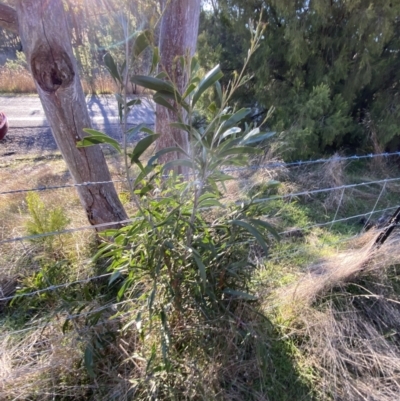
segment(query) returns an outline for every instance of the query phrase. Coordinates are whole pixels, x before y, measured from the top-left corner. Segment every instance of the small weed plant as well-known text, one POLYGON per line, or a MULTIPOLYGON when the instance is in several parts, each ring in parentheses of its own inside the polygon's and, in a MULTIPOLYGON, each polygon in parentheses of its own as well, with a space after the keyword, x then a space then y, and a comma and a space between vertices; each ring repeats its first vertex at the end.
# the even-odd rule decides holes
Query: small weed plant
POLYGON ((48 251, 53 251, 57 244, 57 237, 53 235, 41 237, 42 234, 51 233, 64 230, 70 222, 63 208, 61 207, 52 207, 46 206, 37 193, 31 191, 26 197, 26 203, 30 219, 26 223, 26 228, 29 235, 39 237, 31 239, 34 242, 39 243, 46 247, 48 251))

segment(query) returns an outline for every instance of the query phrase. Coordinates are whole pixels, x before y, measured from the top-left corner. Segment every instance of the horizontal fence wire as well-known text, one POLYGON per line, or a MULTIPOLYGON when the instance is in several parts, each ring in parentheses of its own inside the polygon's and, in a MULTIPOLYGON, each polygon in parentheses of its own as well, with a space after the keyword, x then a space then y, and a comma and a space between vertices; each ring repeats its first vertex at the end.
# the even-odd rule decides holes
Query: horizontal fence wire
MULTIPOLYGON (((400 176, 399 178, 385 179, 360 183, 356 184, 351 184, 334 187, 320 189, 310 190, 299 192, 273 196, 265 198, 261 198, 252 200, 251 203, 256 204, 275 200, 284 199, 329 192, 333 191, 349 189, 364 186, 380 184, 385 184, 392 182, 400 181, 400 176)), ((45 233, 26 236, 16 237, 5 239, 0 241, 0 245, 19 241, 32 240, 58 235, 67 234, 85 230, 103 228, 115 225, 128 223, 139 220, 139 218, 133 218, 124 220, 80 227, 45 233)), ((236 203, 245 203, 249 204, 249 201, 236 201, 236 203)), ((332 221, 328 223, 322 223, 323 225, 332 223, 332 221)), ((364 215, 370 214, 372 212, 369 212, 364 215)))
MULTIPOLYGON (((322 223, 318 223, 300 228, 297 228, 294 230, 299 231, 303 231, 308 230, 312 228, 318 227, 322 227, 328 225, 347 221, 355 219, 360 219, 367 216, 378 213, 382 213, 387 211, 391 211, 396 209, 400 206, 393 206, 395 207, 391 207, 383 209, 372 211, 365 213, 338 219, 335 219, 331 221, 322 223)), ((288 234, 293 231, 289 230, 285 231, 279 232, 280 235, 288 234)))
MULTIPOLYGON (((392 152, 388 153, 372 154, 356 156, 357 155, 349 156, 336 156, 329 158, 323 158, 315 160, 290 162, 289 163, 281 162, 271 162, 260 165, 222 169, 221 172, 226 173, 244 171, 248 170, 257 171, 255 170, 272 169, 285 168, 305 166, 314 164, 318 164, 339 161, 352 161, 370 158, 400 156, 400 152, 392 152)), ((52 186, 43 186, 32 188, 14 190, 4 191, 0 192, 0 195, 6 195, 31 192, 37 192, 70 188, 91 186, 94 185, 102 185, 127 182, 126 178, 125 179, 115 180, 92 182, 86 182, 74 184, 68 184, 52 186)))
POLYGON ((271 162, 260 165, 242 167, 234 168, 229 168, 222 170, 225 172, 248 170, 271 169, 282 168, 286 168, 304 166, 316 164, 320 164, 332 162, 347 161, 352 161, 382 157, 400 156, 400 152, 386 152, 384 153, 363 155, 357 156, 358 155, 348 156, 334 156, 330 158, 324 158, 312 160, 299 161, 291 162, 271 162))
MULTIPOLYGON (((66 314, 66 320, 73 320, 82 317, 86 317, 94 314, 108 309, 126 304, 133 301, 131 299, 127 300, 102 306, 98 308, 94 309, 90 311, 77 314, 66 314)), ((0 335, 0 339, 13 335, 24 333, 28 331, 35 330, 41 328, 45 328, 52 325, 52 323, 46 322, 45 323, 32 326, 23 329, 17 330, 0 335)), ((125 316, 130 314, 130 312, 126 312, 126 313, 119 315, 118 318, 125 316)), ((114 321, 113 319, 100 323, 105 324, 114 321)))
POLYGON ((33 192, 38 192, 50 190, 55 190, 62 189, 79 187, 83 187, 95 185, 102 185, 118 183, 126 182, 128 180, 112 180, 108 181, 88 182, 78 183, 74 184, 70 184, 51 186, 39 186, 41 187, 23 189, 6 191, 0 192, 0 195, 6 195, 22 193, 33 192))
MULTIPOLYGON (((32 296, 44 293, 53 291, 73 285, 80 284, 85 284, 98 279, 109 277, 113 274, 111 273, 104 274, 70 282, 57 285, 52 285, 46 288, 45 288, 27 293, 24 293, 6 297, 0 298, 0 302, 4 302, 17 298, 32 296)), ((396 206, 392 207, 356 215, 323 223, 319 223, 295 229, 297 233, 298 232, 304 231, 308 230, 312 228, 319 227, 335 223, 346 221, 353 219, 360 218, 373 214, 378 213, 382 213, 386 211, 393 210, 399 208, 396 206)), ((345 242, 349 240, 349 238, 332 243, 327 243, 326 246, 332 246, 338 243, 345 242)), ((293 232, 293 230, 289 230, 285 231, 279 232, 280 235, 284 235, 293 232)), ((304 247, 304 249, 308 249, 310 247, 304 247)), ((350 237, 352 239, 358 236, 350 237)))
MULTIPOLYGON (((100 275, 59 285, 55 285, 44 289, 0 299, 0 301, 7 301, 13 299, 14 297, 33 296, 47 291, 51 291, 77 284, 87 283, 93 280, 99 279, 111 276, 113 274, 111 273, 100 275)), ((296 249, 279 250, 275 251, 279 254, 273 253, 267 260, 268 263, 274 262, 286 257, 296 255, 301 255, 302 253, 310 251, 310 246, 296 246, 296 249)), ((65 320, 72 320, 81 317, 86 317, 110 308, 119 306, 129 302, 132 300, 128 300, 117 303, 106 305, 87 312, 76 314, 68 314, 65 320)), ((317 246, 318 249, 333 247, 349 242, 359 237, 359 233, 357 235, 331 242, 324 243, 317 246)), ((34 326, 0 335, 0 339, 33 330, 49 326, 48 322, 41 325, 34 326)), ((95 326, 101 325, 120 320, 125 316, 131 314, 131 311, 118 315, 118 318, 97 323, 95 326)), ((348 217, 348 219, 368 215, 369 213, 366 214, 348 217)), ((375 213, 393 209, 394 208, 388 208, 386 209, 379 210, 375 213)), ((299 230, 303 230, 312 226, 307 226, 299 230)))
MULTIPOLYGON (((90 311, 77 314, 66 314, 66 320, 72 320, 84 316, 86 317, 99 312, 131 302, 133 300, 128 300, 103 306, 90 311)), ((283 251, 279 251, 279 255, 274 255, 266 261, 270 263, 292 254, 299 254, 310 250, 310 246, 297 246, 295 250, 291 249, 283 251)), ((34 330, 47 327, 55 324, 47 322, 45 323, 28 327, 24 329, 17 330, 0 335, 0 339, 2 339, 34 330)), ((100 278, 110 276, 112 273, 99 276, 92 277, 57 286, 53 286, 40 290, 40 292, 53 290, 75 284, 88 282, 100 278)), ((358 237, 358 235, 354 235, 354 236, 329 243, 320 244, 317 248, 331 247, 351 241, 358 237)), ((95 327, 118 321, 127 316, 133 314, 130 312, 126 312, 119 315, 115 318, 99 322, 90 327, 95 327)), ((39 290, 34 292, 19 295, 16 297, 25 296, 32 296, 38 294, 39 290)), ((0 298, 0 300, 9 300, 15 297, 0 298)), ((47 340, 40 342, 43 343, 49 340, 47 340)))
POLYGON ((52 285, 46 288, 27 293, 16 294, 16 295, 0 298, 0 302, 8 301, 14 299, 37 295, 40 294, 53 291, 73 285, 78 284, 85 284, 95 280, 111 276, 113 274, 111 273, 106 273, 108 274, 104 274, 96 276, 70 282, 57 285, 52 285))
MULTIPOLYGON (((83 331, 88 331, 91 329, 110 324, 114 323, 118 323, 128 316, 132 315, 131 311, 120 313, 117 317, 105 320, 102 320, 96 323, 85 328, 85 330, 79 329, 79 333, 82 334, 83 331)), ((44 328, 47 326, 52 326, 51 322, 46 324, 44 324, 30 327, 25 329, 13 331, 6 334, 0 335, 0 340, 6 338, 10 338, 22 332, 44 328)), ((18 345, 18 349, 21 353, 22 350, 31 350, 32 348, 51 343, 52 339, 47 337, 45 340, 39 341, 29 345, 25 346, 18 345)), ((34 354, 30 354, 30 357, 39 356, 44 354, 52 350, 48 348, 34 354)), ((71 331, 70 334, 74 334, 76 333, 71 331)), ((73 320, 67 318, 67 320, 73 320)), ((116 304, 111 305, 115 306, 116 304)))
POLYGON ((385 184, 392 182, 400 181, 400 177, 397 178, 385 179, 366 182, 355 184, 350 184, 327 188, 303 191, 299 192, 273 196, 266 198, 259 198, 252 201, 254 203, 261 203, 273 200, 283 199, 309 195, 341 190, 349 189, 353 188, 384 183, 385 184))
POLYGON ((116 225, 124 224, 133 222, 139 220, 139 218, 132 218, 123 220, 106 223, 103 223, 95 225, 82 226, 80 227, 51 232, 44 233, 31 235, 28 236, 16 237, 3 240, 0 241, 0 245, 13 242, 29 240, 34 240, 47 237, 49 236, 53 236, 73 233, 75 232, 93 229, 104 228, 116 225))

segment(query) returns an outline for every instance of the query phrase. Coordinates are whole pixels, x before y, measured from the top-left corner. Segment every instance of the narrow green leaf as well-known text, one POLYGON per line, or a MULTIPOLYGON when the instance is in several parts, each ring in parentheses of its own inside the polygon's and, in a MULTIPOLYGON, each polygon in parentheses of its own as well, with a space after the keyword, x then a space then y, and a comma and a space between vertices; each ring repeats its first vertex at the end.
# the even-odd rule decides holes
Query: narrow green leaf
POLYGON ((92 347, 91 345, 87 345, 84 352, 84 364, 89 376, 92 378, 94 378, 97 376, 96 375, 93 369, 94 368, 94 364, 92 347))
POLYGON ((266 256, 268 253, 268 247, 266 242, 259 230, 248 223, 241 220, 233 220, 232 219, 231 224, 239 226, 243 228, 251 234, 252 234, 263 249, 266 256))
POLYGON ((258 297, 255 296, 241 291, 235 290, 229 288, 225 288, 223 291, 224 293, 233 297, 237 299, 240 299, 250 301, 254 301, 258 300, 258 297))
POLYGON ((190 80, 190 84, 192 84, 192 83, 197 85, 200 81, 200 77, 196 76, 194 77, 190 80))
POLYGON ((77 142, 76 145, 78 148, 83 147, 87 147, 92 146, 98 144, 103 144, 106 142, 101 138, 99 138, 94 136, 92 137, 86 137, 80 141, 77 142))
POLYGON ((246 144, 246 145, 263 141, 275 135, 277 133, 273 132, 260 132, 259 128, 255 128, 243 137, 240 143, 241 144, 246 144))
POLYGON ((176 159, 178 160, 173 160, 169 162, 168 162, 162 167, 162 171, 168 171, 172 169, 177 166, 184 166, 194 170, 195 168, 191 160, 185 159, 176 159))
POLYGON ((209 148, 209 145, 204 141, 203 140, 204 136, 202 136, 193 126, 190 133, 192 137, 198 141, 201 145, 203 149, 205 148, 209 148))
POLYGON ((205 76, 200 82, 193 96, 192 101, 192 108, 196 104, 202 94, 217 81, 223 77, 223 74, 221 70, 219 65, 215 67, 205 75, 205 76))
POLYGON ((120 82, 118 83, 122 84, 122 79, 120 75, 116 64, 113 58, 110 53, 106 53, 103 58, 105 65, 114 80, 120 82))
POLYGON ((165 96, 160 92, 156 92, 153 96, 153 98, 154 102, 176 113, 177 113, 177 109, 167 100, 166 96, 165 96))
POLYGON ((152 291, 151 291, 149 296, 147 300, 148 306, 151 315, 155 298, 157 290, 157 283, 155 280, 153 287, 152 291))
POLYGON ((214 199, 208 199, 201 202, 199 202, 198 206, 201 208, 213 207, 217 207, 224 208, 224 205, 219 202, 218 200, 214 199))
POLYGON ((280 236, 277 230, 269 223, 263 220, 259 219, 249 219, 250 222, 254 225, 258 225, 265 228, 266 229, 278 240, 276 241, 280 241, 280 236))
POLYGON ((218 80, 215 84, 216 91, 218 96, 219 104, 220 105, 221 105, 223 97, 221 85, 219 81, 218 80))
POLYGON ((190 71, 191 69, 191 75, 193 76, 199 70, 200 66, 200 65, 196 57, 192 57, 191 62, 191 66, 190 71))
POLYGON ((159 51, 158 47, 153 47, 153 52, 152 63, 151 68, 149 74, 150 75, 155 71, 159 62, 160 57, 159 55, 159 51))
POLYGON ((173 85, 170 82, 166 81, 156 78, 148 76, 140 75, 134 75, 131 79, 132 82, 143 87, 156 91, 163 91, 175 94, 177 92, 173 85))
MULTIPOLYGON (((254 136, 259 134, 260 132, 260 131, 259 127, 257 127, 253 129, 249 132, 243 137, 241 142, 243 143, 244 142, 250 138, 254 136)), ((246 126, 247 128, 247 123, 246 126)))
POLYGON ((123 97, 120 95, 122 94, 116 93, 115 96, 116 99, 119 104, 123 104, 124 102, 123 97))
POLYGON ((123 117, 123 107, 122 103, 118 103, 118 114, 120 123, 122 123, 123 117))
POLYGON ((128 102, 127 103, 126 105, 127 107, 139 105, 141 104, 141 99, 134 99, 128 102))
POLYGON ((145 126, 141 129, 142 131, 143 132, 144 132, 150 135, 156 134, 153 130, 145 126))
POLYGON ((138 142, 133 150, 134 151, 130 154, 131 160, 134 164, 138 162, 140 157, 149 147, 152 144, 162 135, 158 134, 153 134, 155 135, 150 135, 142 139, 138 142))
POLYGON ((136 326, 136 327, 139 331, 141 330, 142 322, 142 316, 140 310, 137 315, 135 320, 136 326))
POLYGON ((190 248, 192 252, 193 259, 194 259, 197 266, 198 267, 201 279, 202 280, 203 290, 205 290, 207 283, 206 268, 203 262, 199 253, 194 249, 190 247, 190 248))
POLYGON ((183 99, 187 99, 185 98, 190 95, 196 87, 196 84, 192 83, 186 88, 186 89, 183 95, 182 96, 183 99))
POLYGON ((221 135, 220 140, 224 139, 229 136, 234 134, 242 132, 240 131, 242 130, 238 127, 232 127, 226 131, 221 135))
POLYGON ((169 369, 169 365, 170 365, 168 357, 168 352, 169 348, 167 342, 165 333, 162 333, 161 340, 161 349, 162 353, 163 361, 165 365, 165 370, 168 371, 169 369))
POLYGON ((223 142, 219 149, 219 153, 222 153, 229 149, 233 148, 234 147, 240 143, 241 139, 242 138, 229 138, 223 142))
POLYGON ((180 123, 170 123, 169 125, 174 128, 175 128, 188 132, 189 134, 192 128, 191 126, 186 124, 180 123))
MULTIPOLYGON (((168 91, 157 91, 154 95, 153 97, 161 97, 165 99, 166 100, 171 100, 176 103, 183 107, 186 111, 189 111, 189 105, 183 99, 179 93, 180 92, 174 91, 176 92, 172 93, 168 91)), ((175 109, 175 104, 174 107, 175 109)), ((167 107, 169 106, 164 106, 167 107)))
POLYGON ((139 175, 136 178, 134 182, 134 187, 135 187, 150 173, 154 170, 154 166, 152 165, 146 165, 141 171, 139 175))
POLYGON ((119 290, 117 294, 117 299, 120 301, 124 296, 125 292, 132 283, 133 280, 131 278, 127 278, 123 283, 121 288, 119 290))
POLYGON ((127 135, 129 135, 129 137, 132 137, 136 135, 144 129, 142 128, 146 128, 146 125, 143 123, 131 128, 127 131, 127 135))
POLYGON ((163 80, 164 78, 168 77, 168 74, 164 71, 162 71, 158 73, 155 77, 155 78, 163 80))
POLYGON ((146 195, 146 194, 154 189, 154 186, 153 186, 149 184, 145 186, 140 190, 139 196, 140 195, 142 197, 146 195))
POLYGON ((66 319, 62 327, 62 333, 65 334, 66 334, 67 331, 69 327, 70 321, 67 319, 66 319))
POLYGON ((133 55, 134 57, 138 57, 147 47, 151 45, 153 39, 151 30, 144 30, 137 36, 133 47, 133 55))
POLYGON ((115 270, 117 271, 114 271, 112 275, 110 277, 108 284, 109 285, 113 284, 114 282, 115 281, 121 277, 122 277, 121 271, 119 270, 115 270))
POLYGON ((165 154, 172 152, 178 152, 184 154, 188 159, 189 157, 189 155, 182 149, 178 147, 167 147, 169 148, 164 148, 159 151, 153 156, 149 159, 148 164, 148 165, 152 165, 154 162, 156 160, 165 154))
POLYGON ((207 199, 217 199, 217 196, 215 194, 208 192, 207 192, 203 194, 199 197, 198 202, 201 202, 207 199))
MULTIPOLYGON (((114 249, 114 244, 107 244, 107 245, 101 248, 91 259, 92 262, 94 263, 99 259, 107 252, 111 249, 114 249)), ((110 237, 114 236, 111 233, 110 237)))
POLYGON ((90 135, 85 137, 82 140, 77 142, 76 145, 78 147, 84 147, 91 146, 95 144, 108 144, 115 148, 117 151, 121 152, 121 149, 119 144, 116 140, 101 132, 96 130, 85 128, 82 130, 90 135))
POLYGON ((235 126, 247 116, 251 113, 251 109, 249 108, 243 108, 238 111, 229 117, 229 119, 225 121, 222 125, 221 129, 221 133, 222 133, 226 130, 234 126, 235 126))

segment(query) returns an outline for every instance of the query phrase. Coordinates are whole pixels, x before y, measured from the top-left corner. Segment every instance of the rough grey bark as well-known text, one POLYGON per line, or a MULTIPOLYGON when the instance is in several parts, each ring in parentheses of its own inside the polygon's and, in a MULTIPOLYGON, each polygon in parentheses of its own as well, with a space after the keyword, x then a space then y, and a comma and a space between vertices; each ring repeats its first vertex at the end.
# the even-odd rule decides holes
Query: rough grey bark
POLYGON ((0 27, 12 32, 15 34, 18 34, 18 21, 17 14, 15 9, 5 4, 0 4, 0 27))
MULTIPOLYGON (((177 85, 180 91, 185 87, 187 79, 185 72, 176 61, 176 56, 194 55, 196 48, 198 34, 200 10, 200 0, 173 0, 161 2, 167 6, 162 19, 160 33, 160 41, 159 45, 160 53, 160 70, 166 71, 167 73, 177 85)), ((175 113, 162 106, 157 105, 156 110, 156 132, 161 133, 161 137, 157 142, 157 149, 161 149, 178 145, 185 150, 189 150, 189 140, 186 132, 176 129, 170 127, 168 123, 177 121, 177 117, 175 113)), ((164 162, 182 157, 180 153, 167 153, 161 161, 164 162)))
MULTIPOLYGON (((77 148, 75 143, 85 136, 83 129, 91 126, 84 95, 81 85, 65 17, 62 0, 18 0, 17 11, 19 26, 19 32, 26 58, 32 74, 48 121, 51 127, 53 135, 73 178, 76 183, 110 181, 111 177, 101 148, 97 146, 86 148, 77 148)), ((81 203, 86 211, 89 222, 94 225, 125 220, 127 216, 112 183, 77 187, 81 203)))

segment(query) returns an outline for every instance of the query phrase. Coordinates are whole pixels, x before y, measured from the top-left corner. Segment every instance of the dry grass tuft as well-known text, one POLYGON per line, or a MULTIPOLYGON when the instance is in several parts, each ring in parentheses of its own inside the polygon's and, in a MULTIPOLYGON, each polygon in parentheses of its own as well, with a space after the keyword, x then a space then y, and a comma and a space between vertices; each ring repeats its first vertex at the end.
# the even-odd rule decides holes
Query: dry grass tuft
MULTIPOLYGON (((339 187, 345 185, 345 170, 346 162, 337 158, 341 156, 337 152, 331 160, 327 162, 323 165, 322 170, 321 186, 328 188, 330 187, 334 188, 339 187)), ((344 200, 344 194, 343 190, 338 190, 336 191, 331 191, 327 197, 324 201, 325 208, 328 210, 333 210, 339 207, 344 200)))
MULTIPOLYGON (((301 171, 295 171, 292 178, 302 190, 312 190, 324 188, 334 188, 342 186, 346 184, 345 177, 345 173, 346 161, 340 160, 340 154, 336 153, 325 164, 306 167, 301 171)), ((323 203, 326 210, 331 211, 336 209, 344 203, 345 203, 348 196, 341 189, 336 191, 330 191, 323 203)))
POLYGON ((373 245, 378 232, 364 234, 353 244, 354 248, 326 259, 315 265, 296 283, 278 291, 278 297, 283 320, 290 321, 291 334, 298 339, 307 364, 319 374, 320 380, 318 387, 322 399, 354 401, 365 400, 388 401, 400 399, 400 298, 396 289, 398 277, 397 266, 400 262, 398 247, 399 235, 392 235, 382 247, 378 249, 373 245))
MULTIPOLYGON (((1 340, 0 355, 0 399, 28 399, 34 394, 42 400, 52 399, 47 390, 64 376, 76 374, 77 366, 81 356, 78 347, 70 343, 74 338, 69 338, 60 331, 50 326, 35 330, 18 341, 15 337, 5 337, 1 340)), ((68 389, 65 384, 65 392, 75 395, 83 391, 77 385, 68 389)), ((60 394, 60 388, 53 393, 60 394)))
POLYGON ((83 90, 85 94, 115 94, 118 90, 114 81, 109 74, 102 73, 97 75, 89 81, 86 79, 81 79, 83 90))
POLYGON ((275 158, 272 159, 264 160, 262 164, 282 164, 282 167, 276 168, 257 168, 257 165, 254 165, 254 169, 245 169, 232 172, 233 173, 227 172, 235 178, 225 183, 225 189, 223 190, 224 198, 228 201, 236 201, 239 199, 243 199, 243 195, 248 196, 253 196, 257 194, 260 196, 268 196, 270 189, 268 183, 275 180, 280 180, 287 177, 288 171, 281 159, 275 158))
POLYGON ((4 67, 0 67, 0 92, 5 93, 36 93, 36 87, 34 83, 33 79, 31 75, 27 70, 22 68, 14 69, 9 69, 4 67))

